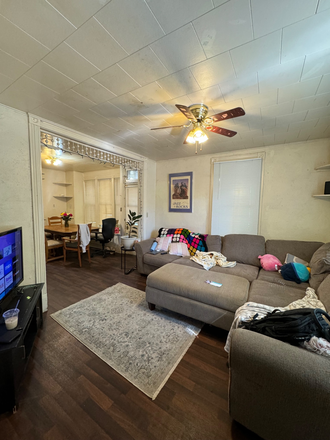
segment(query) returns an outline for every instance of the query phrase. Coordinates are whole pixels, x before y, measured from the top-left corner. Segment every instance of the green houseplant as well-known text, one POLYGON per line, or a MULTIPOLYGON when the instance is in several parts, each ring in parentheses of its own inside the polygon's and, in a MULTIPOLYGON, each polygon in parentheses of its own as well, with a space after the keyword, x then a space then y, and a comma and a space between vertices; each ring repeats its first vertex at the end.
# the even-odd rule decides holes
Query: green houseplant
POLYGON ((128 215, 128 219, 126 222, 126 229, 128 233, 128 235, 124 236, 121 237, 122 243, 125 249, 132 249, 135 241, 137 237, 138 227, 137 223, 141 220, 142 216, 143 215, 137 215, 136 212, 132 212, 130 209, 128 215))

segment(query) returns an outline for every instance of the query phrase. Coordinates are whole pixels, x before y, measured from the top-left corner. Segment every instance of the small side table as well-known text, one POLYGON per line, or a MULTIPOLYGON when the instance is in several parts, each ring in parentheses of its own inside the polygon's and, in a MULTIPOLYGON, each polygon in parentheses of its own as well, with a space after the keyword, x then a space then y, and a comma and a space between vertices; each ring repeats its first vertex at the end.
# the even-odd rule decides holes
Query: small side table
POLYGON ((134 248, 130 249, 125 249, 124 246, 121 246, 121 270, 123 267, 123 258, 124 260, 124 274, 127 275, 136 270, 137 266, 137 261, 135 258, 135 266, 128 270, 126 268, 126 253, 129 252, 133 252, 135 251, 134 248))

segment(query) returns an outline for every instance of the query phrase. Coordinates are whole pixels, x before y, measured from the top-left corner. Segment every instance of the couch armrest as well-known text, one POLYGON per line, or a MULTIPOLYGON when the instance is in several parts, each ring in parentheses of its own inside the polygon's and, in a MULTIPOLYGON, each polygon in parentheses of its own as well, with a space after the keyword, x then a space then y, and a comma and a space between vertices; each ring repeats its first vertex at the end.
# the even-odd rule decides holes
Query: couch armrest
POLYGON ((135 248, 137 259, 137 269, 139 273, 144 273, 143 266, 143 255, 150 251, 151 246, 154 240, 155 239, 148 239, 137 243, 135 243, 135 248))
POLYGON ((242 329, 236 329, 233 333, 231 342, 230 361, 229 410, 231 416, 236 420, 262 437, 267 440, 312 440, 328 438, 330 430, 330 419, 328 415, 328 409, 330 405, 330 359, 312 353, 299 347, 295 347, 257 333, 242 329))

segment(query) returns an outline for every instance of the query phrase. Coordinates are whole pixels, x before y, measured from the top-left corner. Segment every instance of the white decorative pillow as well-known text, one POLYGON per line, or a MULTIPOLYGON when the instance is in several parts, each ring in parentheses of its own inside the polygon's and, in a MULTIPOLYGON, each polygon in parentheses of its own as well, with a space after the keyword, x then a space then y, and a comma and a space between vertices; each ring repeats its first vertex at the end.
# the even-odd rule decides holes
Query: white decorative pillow
POLYGON ((302 264, 307 267, 308 265, 309 267, 309 262, 306 261, 287 252, 284 264, 290 263, 294 263, 293 262, 302 264))
POLYGON ((158 244, 156 248, 156 251, 162 251, 167 252, 172 239, 172 236, 168 236, 166 237, 156 238, 156 240, 158 244))
POLYGON ((176 243, 171 243, 169 249, 169 253, 170 255, 185 256, 190 256, 187 245, 186 243, 178 242, 174 242, 176 243))

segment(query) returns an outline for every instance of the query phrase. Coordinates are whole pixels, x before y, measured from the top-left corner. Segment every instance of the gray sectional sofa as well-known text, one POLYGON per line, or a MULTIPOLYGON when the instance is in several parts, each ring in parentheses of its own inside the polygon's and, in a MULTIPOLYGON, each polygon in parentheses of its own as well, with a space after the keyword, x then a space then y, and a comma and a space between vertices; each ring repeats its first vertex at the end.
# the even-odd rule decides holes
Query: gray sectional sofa
MULTIPOLYGON (((330 243, 283 240, 266 240, 262 236, 232 234, 223 237, 208 235, 207 240, 208 250, 223 253, 229 261, 235 260, 238 264, 233 268, 214 267, 208 272, 188 257, 148 254, 153 239, 141 242, 136 247, 138 272, 147 275, 146 298, 151 309, 156 305, 164 307, 227 330, 230 328, 236 309, 247 301, 251 301, 272 306, 285 306, 298 299, 303 298, 307 287, 313 287, 329 313, 330 309, 330 243), (261 268, 258 255, 273 254, 283 263, 287 252, 310 262, 311 272, 309 283, 298 284, 284 280, 279 273, 266 271, 261 268), (222 283, 222 287, 218 288, 205 283, 206 279, 222 283)), ((244 329, 235 329, 233 333, 230 353, 229 410, 233 418, 266 440, 322 440, 329 437, 330 423, 328 412, 330 405, 330 359, 244 329)))

